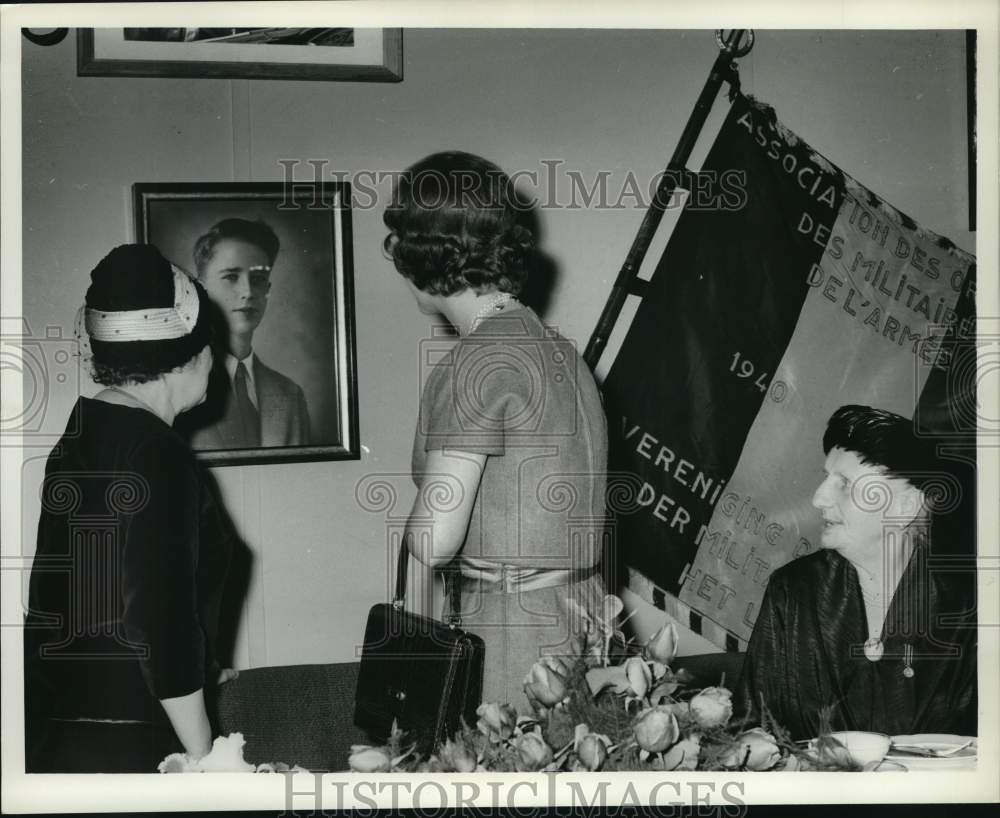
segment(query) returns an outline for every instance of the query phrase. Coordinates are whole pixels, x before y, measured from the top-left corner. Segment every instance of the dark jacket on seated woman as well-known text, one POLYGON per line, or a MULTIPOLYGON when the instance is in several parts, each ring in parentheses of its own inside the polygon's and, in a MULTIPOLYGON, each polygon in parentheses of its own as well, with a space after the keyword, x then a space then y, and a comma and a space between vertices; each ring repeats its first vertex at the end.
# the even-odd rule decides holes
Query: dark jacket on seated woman
POLYGON ((975 575, 968 562, 945 557, 939 543, 930 543, 932 512, 943 511, 942 464, 936 464, 932 441, 914 433, 912 421, 895 414, 865 406, 850 405, 839 408, 830 419, 823 441, 825 477, 811 500, 822 516, 820 551, 795 560, 776 571, 770 579, 749 644, 737 699, 743 710, 759 721, 773 720, 796 739, 813 738, 825 730, 862 730, 888 734, 943 733, 975 735, 977 731, 977 637, 975 615, 975 575))
POLYGON ((853 565, 835 552, 825 550, 796 560, 773 573, 749 646, 738 693, 746 711, 760 717, 762 700, 770 716, 796 739, 816 737, 821 729, 821 710, 828 707, 830 730, 869 730, 891 735, 925 733, 976 734, 976 629, 961 616, 973 598, 972 583, 960 574, 929 569, 925 547, 915 551, 891 605, 883 634, 884 654, 879 662, 871 662, 862 651, 866 638, 864 605, 853 565), (912 677, 906 674, 908 657, 912 677))

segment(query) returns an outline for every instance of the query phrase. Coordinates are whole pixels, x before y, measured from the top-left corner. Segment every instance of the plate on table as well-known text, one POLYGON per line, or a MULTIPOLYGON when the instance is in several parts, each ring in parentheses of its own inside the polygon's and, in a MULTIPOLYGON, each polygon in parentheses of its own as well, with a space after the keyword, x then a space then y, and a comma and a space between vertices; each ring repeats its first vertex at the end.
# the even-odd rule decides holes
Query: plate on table
POLYGON ((947 751, 971 741, 971 745, 950 756, 940 757, 927 757, 912 755, 896 750, 892 745, 884 760, 900 764, 910 771, 937 770, 975 770, 978 749, 975 737, 950 734, 914 734, 892 736, 893 745, 911 746, 933 751, 947 751))

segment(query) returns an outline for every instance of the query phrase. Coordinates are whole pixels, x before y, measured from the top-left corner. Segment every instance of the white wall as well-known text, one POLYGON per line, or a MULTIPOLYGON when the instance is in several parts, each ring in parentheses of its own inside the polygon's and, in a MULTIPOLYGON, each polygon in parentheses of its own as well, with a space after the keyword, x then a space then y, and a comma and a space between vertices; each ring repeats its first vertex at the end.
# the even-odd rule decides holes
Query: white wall
MULTIPOLYGON (((398 84, 103 78, 77 78, 73 38, 49 49, 23 43, 24 314, 35 336, 54 326, 69 337, 92 267, 115 244, 132 240, 130 186, 135 181, 279 181, 279 159, 326 159, 331 170, 399 170, 430 152, 453 147, 480 153, 509 169, 541 172, 540 159, 561 160, 591 181, 604 169, 616 195, 630 170, 646 181, 665 166, 717 51, 708 32, 406 30, 404 82, 398 84)), ((215 472, 233 515, 257 558, 236 656, 238 666, 352 660, 370 604, 384 599, 389 580, 384 520, 359 508, 354 489, 367 474, 394 473, 403 508, 409 502, 409 452, 420 383, 418 345, 430 330, 380 250, 383 233, 381 207, 353 213, 359 388, 363 457, 360 461, 217 468, 215 472)), ((773 104, 784 122, 832 160, 919 222, 974 253, 974 236, 967 232, 964 45, 963 32, 760 32, 753 53, 741 62, 744 89, 773 104)), ((584 346, 644 212, 628 206, 617 210, 549 208, 540 214, 542 246, 559 271, 546 319, 584 346)), ((28 452, 24 471, 23 546, 32 554, 44 446, 28 452)), ((53 381, 47 409, 48 424, 62 425, 78 390, 53 381)), ((664 615, 646 607, 637 619, 645 630, 657 625, 664 615)), ((684 634, 685 653, 713 648, 694 634, 684 634)), ((725 108, 720 101, 708 128, 717 127, 725 108)), ((557 195, 570 197, 564 175, 557 195)), ((692 164, 708 149, 703 139, 692 164)), ((542 182, 533 192, 552 193, 542 182)))

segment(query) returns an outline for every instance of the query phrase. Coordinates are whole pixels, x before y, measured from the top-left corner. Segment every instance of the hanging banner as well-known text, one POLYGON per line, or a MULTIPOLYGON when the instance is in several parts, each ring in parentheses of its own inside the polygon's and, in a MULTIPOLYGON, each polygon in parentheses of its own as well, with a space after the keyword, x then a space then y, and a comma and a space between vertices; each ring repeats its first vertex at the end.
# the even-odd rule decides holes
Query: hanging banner
POLYGON ((771 571, 818 548, 820 516, 809 501, 822 478, 822 437, 828 417, 841 405, 860 402, 913 418, 930 374, 950 367, 956 341, 974 334, 974 257, 916 224, 834 166, 778 122, 772 108, 746 97, 737 98, 712 148, 604 384, 609 419, 611 487, 628 485, 628 502, 616 499, 618 555, 627 564, 630 588, 726 649, 745 648, 771 571))

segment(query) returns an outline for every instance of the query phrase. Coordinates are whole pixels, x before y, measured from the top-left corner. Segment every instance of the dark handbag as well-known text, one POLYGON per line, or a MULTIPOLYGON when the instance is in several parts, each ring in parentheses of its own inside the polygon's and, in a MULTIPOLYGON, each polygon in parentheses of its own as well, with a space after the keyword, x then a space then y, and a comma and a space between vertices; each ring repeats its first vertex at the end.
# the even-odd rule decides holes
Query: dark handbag
POLYGON ((394 720, 425 753, 461 729, 463 720, 470 725, 476 722, 476 710, 481 702, 485 647, 482 639, 460 629, 460 578, 453 572, 445 574, 452 610, 448 624, 408 612, 404 608, 409 550, 404 537, 399 557, 395 597, 391 603, 372 606, 368 616, 355 700, 355 723, 375 741, 384 742, 390 733, 394 720))

